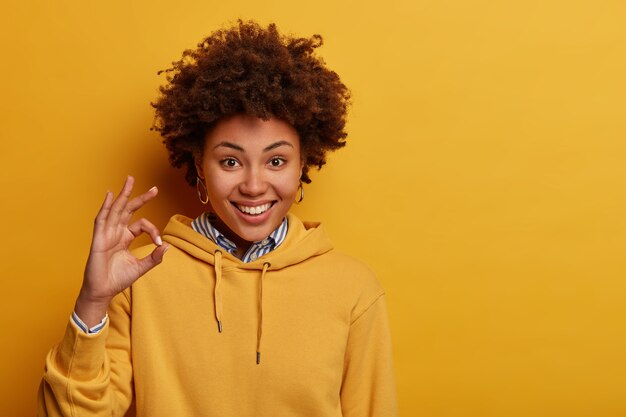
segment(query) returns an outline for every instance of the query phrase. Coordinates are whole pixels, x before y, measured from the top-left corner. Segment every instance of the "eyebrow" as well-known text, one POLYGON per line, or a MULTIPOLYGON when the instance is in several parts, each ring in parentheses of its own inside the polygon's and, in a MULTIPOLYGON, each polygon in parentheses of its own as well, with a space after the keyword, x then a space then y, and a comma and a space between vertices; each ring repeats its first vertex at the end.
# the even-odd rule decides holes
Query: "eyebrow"
MULTIPOLYGON (((216 145, 213 149, 220 147, 225 147, 240 151, 245 152, 244 148, 236 144, 226 141, 222 141, 216 145)), ((263 152, 267 152, 277 148, 281 146, 289 146, 293 148, 292 144, 284 140, 280 140, 270 145, 263 149, 263 152)))
POLYGON ((243 148, 233 143, 224 141, 219 143, 212 149, 216 149, 219 147, 225 147, 245 152, 243 148))
POLYGON ((293 148, 293 145, 290 143, 284 140, 280 141, 279 141, 272 144, 263 149, 263 152, 267 152, 277 148, 284 145, 289 146, 293 148))

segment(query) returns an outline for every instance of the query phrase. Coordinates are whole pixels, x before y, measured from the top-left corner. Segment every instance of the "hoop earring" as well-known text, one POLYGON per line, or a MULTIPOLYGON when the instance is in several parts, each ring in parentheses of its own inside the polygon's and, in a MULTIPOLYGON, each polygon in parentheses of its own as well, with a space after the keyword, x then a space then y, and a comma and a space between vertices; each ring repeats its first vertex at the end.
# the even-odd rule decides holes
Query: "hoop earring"
POLYGON ((299 182, 300 195, 298 200, 296 200, 296 204, 298 204, 302 202, 304 198, 304 191, 302 181, 299 182))
POLYGON ((197 178, 196 184, 197 194, 199 199, 202 204, 206 205, 209 201, 208 192, 204 183, 198 176, 197 178))

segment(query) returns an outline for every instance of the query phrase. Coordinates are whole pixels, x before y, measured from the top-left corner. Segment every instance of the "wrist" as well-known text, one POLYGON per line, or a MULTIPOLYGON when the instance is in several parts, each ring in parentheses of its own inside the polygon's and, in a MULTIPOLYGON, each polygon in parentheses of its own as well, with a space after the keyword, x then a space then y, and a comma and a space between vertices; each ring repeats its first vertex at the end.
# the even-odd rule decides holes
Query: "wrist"
POLYGON ((111 300, 109 299, 93 299, 86 295, 81 291, 75 303, 74 311, 81 321, 85 323, 87 326, 92 327, 100 323, 107 314, 109 304, 111 300))

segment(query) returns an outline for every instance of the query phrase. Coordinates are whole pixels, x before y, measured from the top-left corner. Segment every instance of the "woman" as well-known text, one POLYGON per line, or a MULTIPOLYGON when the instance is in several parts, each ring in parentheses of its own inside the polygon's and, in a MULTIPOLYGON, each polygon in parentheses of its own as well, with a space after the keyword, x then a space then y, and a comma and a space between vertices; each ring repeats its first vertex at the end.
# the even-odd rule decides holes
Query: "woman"
POLYGON ((303 199, 302 182, 309 183, 308 169, 324 165, 326 152, 343 146, 348 90, 313 52, 322 42, 318 35, 309 39, 280 36, 273 24, 264 29, 252 22, 241 22, 235 27, 213 33, 168 70, 168 81, 154 105, 157 117, 156 128, 162 135, 173 165, 186 168, 189 183, 196 186, 199 198, 208 210, 193 220, 180 215, 173 216, 161 235, 155 226, 143 219, 131 223, 131 216, 158 193, 155 187, 132 199, 133 179, 128 177, 118 197, 108 193, 96 218, 91 249, 76 307, 61 343, 49 353, 39 395, 40 415, 123 416, 129 410, 141 416, 385 416, 396 414, 390 342, 383 293, 374 276, 364 265, 334 250, 321 224, 304 223, 288 212, 293 202, 303 199), (145 231, 155 244, 129 252, 130 242, 145 231))

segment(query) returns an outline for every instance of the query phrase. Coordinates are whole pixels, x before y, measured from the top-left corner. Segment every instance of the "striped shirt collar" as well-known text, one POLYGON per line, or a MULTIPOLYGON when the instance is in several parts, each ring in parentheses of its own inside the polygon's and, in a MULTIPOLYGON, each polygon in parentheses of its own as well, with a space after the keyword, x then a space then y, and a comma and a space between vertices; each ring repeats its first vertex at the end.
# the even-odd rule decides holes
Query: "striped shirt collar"
MULTIPOLYGON (((254 261, 278 247, 285 239, 288 229, 288 222, 286 216, 281 223, 269 236, 262 240, 257 242, 253 242, 242 258, 242 262, 247 263, 254 261)), ((209 212, 205 212, 192 221, 191 225, 194 230, 206 237, 228 252, 234 255, 238 247, 232 241, 227 238, 213 226, 212 221, 216 217, 209 212)))

